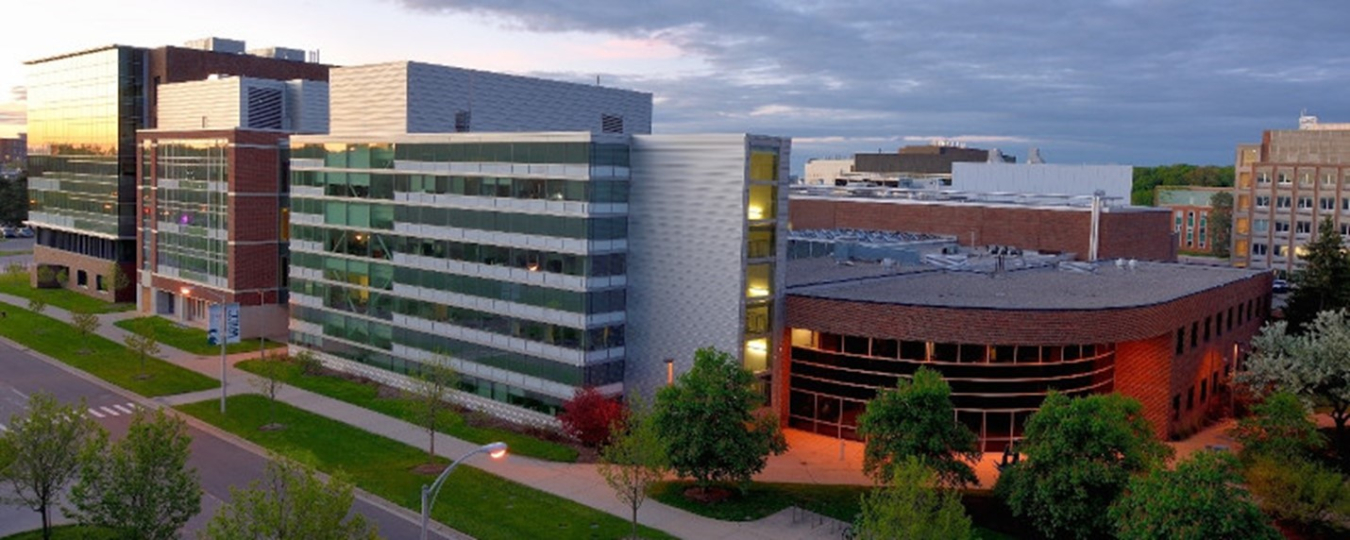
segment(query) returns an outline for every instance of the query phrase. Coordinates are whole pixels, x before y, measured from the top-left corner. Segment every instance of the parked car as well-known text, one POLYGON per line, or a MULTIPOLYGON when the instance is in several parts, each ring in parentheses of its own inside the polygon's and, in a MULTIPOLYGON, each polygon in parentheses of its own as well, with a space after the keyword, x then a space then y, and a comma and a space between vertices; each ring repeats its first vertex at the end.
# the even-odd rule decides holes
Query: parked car
POLYGON ((14 238, 18 237, 18 230, 14 227, 5 226, 0 228, 0 233, 4 233, 3 234, 5 238, 14 238))
POLYGON ((18 236, 24 238, 30 238, 34 237, 34 232, 31 228, 27 227, 20 227, 17 232, 18 236))
POLYGON ((1272 291, 1275 293, 1286 293, 1290 291, 1290 286, 1287 280, 1283 279, 1275 279, 1273 282, 1272 291))

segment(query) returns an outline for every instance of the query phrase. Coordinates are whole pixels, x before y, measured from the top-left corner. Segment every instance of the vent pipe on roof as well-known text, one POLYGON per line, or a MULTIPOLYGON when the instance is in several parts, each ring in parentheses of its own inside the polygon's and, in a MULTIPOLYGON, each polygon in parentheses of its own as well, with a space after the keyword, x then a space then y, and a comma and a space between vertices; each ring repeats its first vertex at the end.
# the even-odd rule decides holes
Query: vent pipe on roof
POLYGON ((1100 223, 1103 201, 1105 194, 1104 190, 1097 190, 1093 193, 1090 232, 1088 261, 1098 261, 1099 251, 1099 235, 1100 223))

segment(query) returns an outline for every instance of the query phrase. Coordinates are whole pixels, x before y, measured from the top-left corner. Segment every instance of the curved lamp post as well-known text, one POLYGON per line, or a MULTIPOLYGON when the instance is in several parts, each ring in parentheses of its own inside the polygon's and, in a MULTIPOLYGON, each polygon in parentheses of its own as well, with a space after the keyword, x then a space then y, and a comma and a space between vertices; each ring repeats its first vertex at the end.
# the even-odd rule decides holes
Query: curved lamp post
POLYGON ((482 453, 487 453, 492 459, 500 459, 507 454, 508 446, 505 442, 494 442, 480 447, 459 458, 446 468, 430 486, 423 485, 421 493, 421 540, 426 540, 428 536, 428 525, 430 512, 435 499, 448 476, 456 466, 473 456, 482 453))
MULTIPOLYGON (((226 412, 227 383, 226 379, 227 375, 226 344, 226 320, 224 295, 215 296, 217 303, 220 307, 219 328, 217 330, 217 339, 220 344, 221 350, 221 374, 220 378, 221 386, 220 411, 223 416, 226 412)), ((191 296, 194 291, 192 287, 185 286, 180 288, 180 292, 185 298, 191 296)))

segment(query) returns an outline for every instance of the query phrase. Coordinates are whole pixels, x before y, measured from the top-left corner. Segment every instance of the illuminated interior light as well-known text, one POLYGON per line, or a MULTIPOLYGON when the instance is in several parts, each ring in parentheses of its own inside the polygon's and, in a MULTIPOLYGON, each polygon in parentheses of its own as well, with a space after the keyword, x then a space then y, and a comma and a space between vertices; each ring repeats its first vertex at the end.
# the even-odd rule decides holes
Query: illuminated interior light
POLYGON ((770 292, 768 288, 760 286, 750 286, 748 292, 751 297, 762 297, 769 296, 770 292))
POLYGON ((757 220, 764 219, 764 212, 762 207, 756 206, 750 206, 748 209, 748 215, 749 219, 753 220, 757 220))
POLYGON ((762 354, 767 353, 768 348, 767 339, 760 338, 762 339, 755 339, 747 342, 747 349, 752 352, 762 354))

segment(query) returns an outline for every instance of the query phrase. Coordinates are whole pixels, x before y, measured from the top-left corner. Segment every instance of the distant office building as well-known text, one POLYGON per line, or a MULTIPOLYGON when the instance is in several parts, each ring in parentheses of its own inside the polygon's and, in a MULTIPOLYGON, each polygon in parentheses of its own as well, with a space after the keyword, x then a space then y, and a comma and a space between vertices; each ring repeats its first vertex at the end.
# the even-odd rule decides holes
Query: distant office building
POLYGON ((1133 167, 1126 165, 1023 164, 957 162, 952 164, 952 176, 951 189, 962 191, 1024 193, 1055 195, 1090 196, 1099 191, 1108 197, 1128 201, 1131 195, 1133 178, 1133 167))
POLYGON ((1241 267, 1290 271, 1303 264, 1300 257, 1302 247, 1314 238, 1323 219, 1331 218, 1333 225, 1342 236, 1350 236, 1350 124, 1321 124, 1315 117, 1305 116, 1300 119, 1298 130, 1266 130, 1260 144, 1245 144, 1237 146, 1235 174, 1232 263, 1241 267))
POLYGON ((539 131, 541 125, 552 131, 583 131, 596 133, 647 134, 651 132, 652 103, 650 94, 593 85, 579 84, 415 62, 402 61, 389 63, 337 68, 332 71, 331 134, 507 132, 539 131))
POLYGON ((1179 251, 1183 253, 1208 254, 1214 252, 1215 248, 1212 242, 1213 228, 1215 224, 1211 217, 1213 209, 1212 199, 1216 193, 1231 193, 1231 188, 1178 186, 1158 186, 1155 190, 1155 206, 1170 210, 1173 214, 1173 230, 1179 251))
POLYGON ((803 184, 812 185, 835 185, 835 180, 844 177, 853 172, 853 159, 810 159, 805 163, 803 184))
POLYGON ((901 178, 933 178, 941 180, 943 185, 949 185, 952 177, 952 167, 955 162, 986 162, 990 161, 1012 163, 1016 161, 1014 157, 1004 155, 997 150, 990 150, 967 148, 960 144, 952 143, 936 143, 931 145, 902 147, 896 153, 855 153, 853 171, 857 173, 873 173, 901 178))
POLYGON ((1008 246, 1050 253, 1072 253, 1080 260, 1123 258, 1170 262, 1176 259, 1169 212, 1157 208, 1128 206, 1124 200, 1110 197, 1071 196, 1028 193, 981 193, 927 189, 858 188, 794 186, 790 198, 790 219, 793 230, 843 228, 888 231, 903 231, 953 236, 963 246, 1008 246))
POLYGON ((27 152, 27 133, 19 133, 15 138, 0 138, 0 165, 15 164, 22 166, 26 162, 27 152))
POLYGON ((135 297, 132 287, 118 291, 99 290, 96 283, 107 282, 114 262, 132 276, 137 250, 135 242, 138 226, 136 176, 137 130, 155 127, 159 86, 171 83, 206 79, 211 75, 240 75, 284 80, 297 79, 326 81, 329 66, 241 54, 237 51, 164 47, 152 49, 115 45, 27 62, 30 221, 38 236, 34 254, 36 265, 65 271, 70 289, 107 300, 130 301, 135 297), (83 284, 75 278, 86 275, 83 284))

